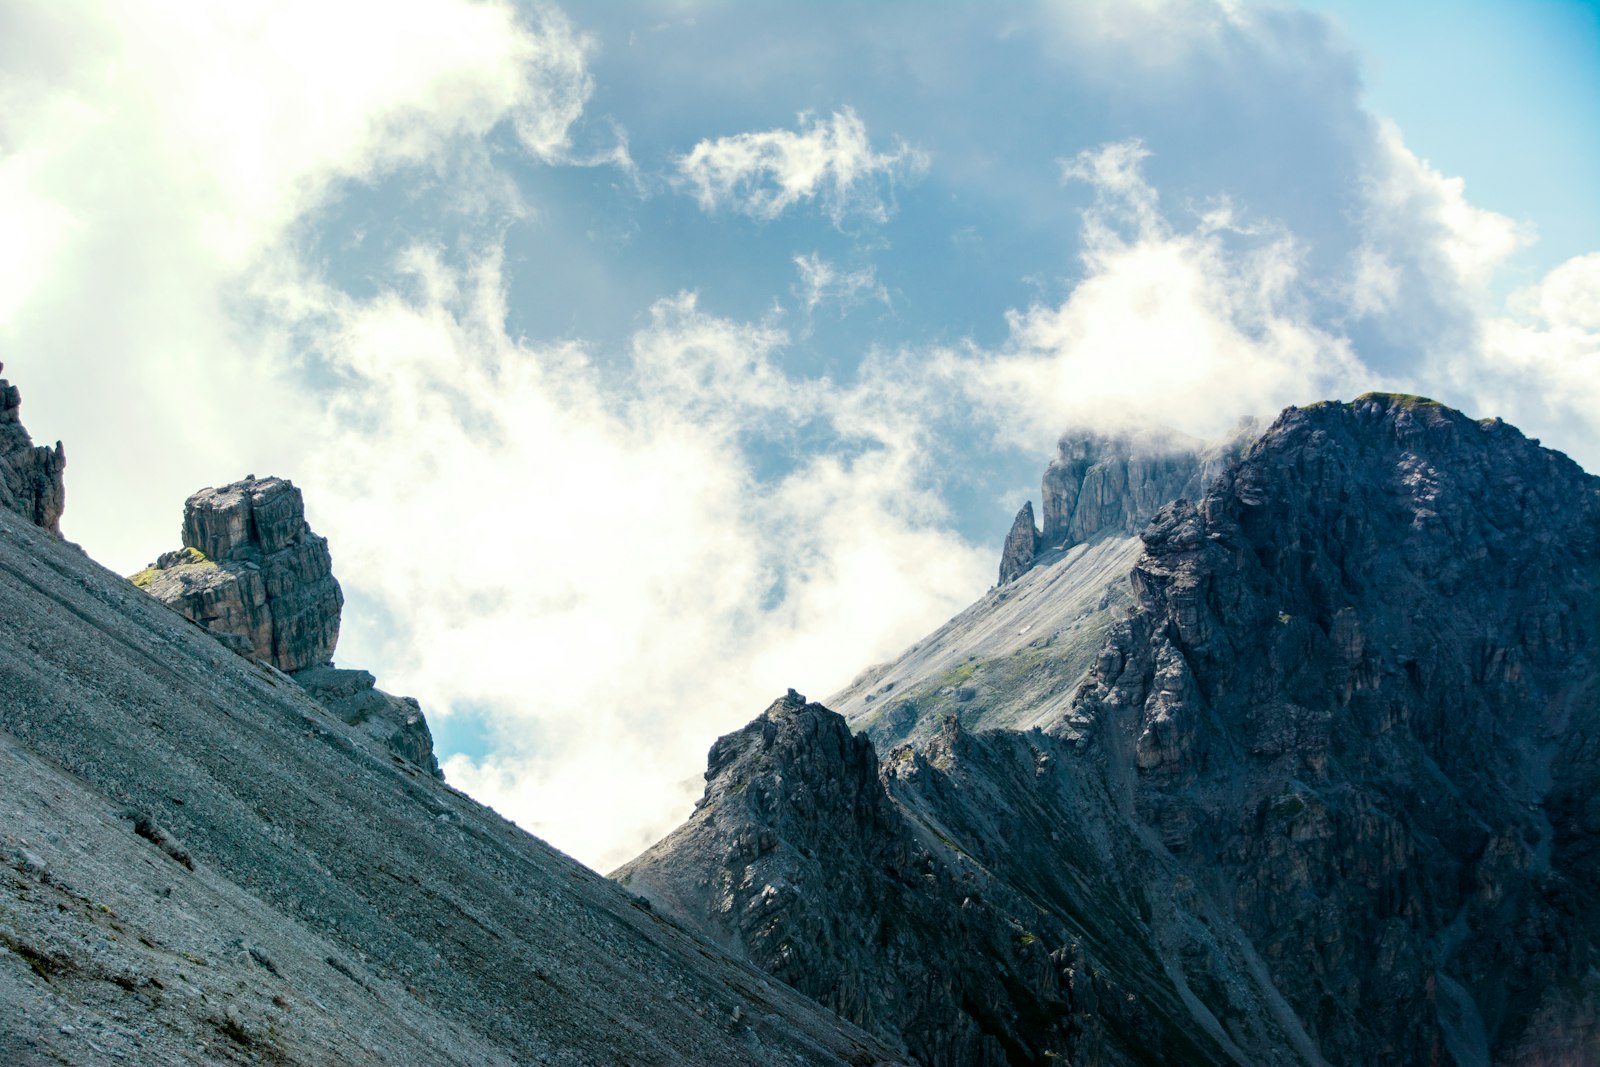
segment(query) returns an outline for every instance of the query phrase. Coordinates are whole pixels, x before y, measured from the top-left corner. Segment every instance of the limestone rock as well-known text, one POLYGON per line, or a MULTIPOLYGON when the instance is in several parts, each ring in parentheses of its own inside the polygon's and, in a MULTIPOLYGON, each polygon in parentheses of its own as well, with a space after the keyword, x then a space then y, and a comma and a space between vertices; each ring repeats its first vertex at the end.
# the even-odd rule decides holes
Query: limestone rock
POLYGON ((1028 569, 1033 563, 1039 536, 1035 523, 1032 501, 1028 501, 1018 513, 1005 542, 999 570, 999 582, 1003 584, 1012 580, 1028 569))
POLYGON ((376 688, 374 675, 366 671, 320 666, 295 673, 294 680, 348 724, 371 735, 400 757, 428 771, 434 777, 441 780, 445 777, 435 757, 432 735, 417 701, 411 697, 396 697, 376 688))
POLYGON ((184 551, 166 554, 134 581, 193 620, 213 630, 246 638, 257 657, 288 673, 330 663, 337 642, 343 597, 332 570, 326 539, 315 535, 306 523, 301 492, 287 479, 250 477, 227 486, 200 490, 186 501, 183 528, 184 551))
POLYGON ((62 444, 58 441, 54 448, 35 446, 19 418, 20 394, 16 387, 0 377, 0 505, 60 538, 61 534, 59 523, 65 506, 64 471, 66 461, 62 444))
POLYGON ((344 596, 332 572, 326 539, 314 534, 306 523, 301 492, 287 479, 250 477, 227 486, 200 490, 186 501, 183 528, 184 548, 162 554, 153 565, 132 578, 134 583, 205 628, 234 651, 269 663, 291 676, 349 726, 374 737, 401 758, 442 779, 430 731, 417 700, 377 690, 374 677, 366 671, 337 669, 332 665, 344 596))

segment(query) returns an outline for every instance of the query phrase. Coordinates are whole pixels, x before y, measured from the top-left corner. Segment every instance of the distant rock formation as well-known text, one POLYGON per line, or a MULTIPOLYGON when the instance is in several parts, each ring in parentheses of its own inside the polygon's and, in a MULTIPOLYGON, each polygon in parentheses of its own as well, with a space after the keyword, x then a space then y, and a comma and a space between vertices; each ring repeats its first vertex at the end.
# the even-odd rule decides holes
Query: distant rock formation
POLYGON ((1017 514, 1004 545, 999 571, 999 582, 1003 584, 1023 573, 1032 565, 1038 544, 1039 533, 1036 527, 1032 502, 1028 501, 1017 514))
POLYGON ((61 538, 59 523, 65 506, 64 471, 66 461, 62 444, 58 441, 53 449, 34 445, 19 416, 20 394, 16 387, 0 377, 0 506, 19 514, 34 524, 61 538))
POLYGON ((1107 536, 1137 534, 1163 504, 1178 498, 1197 498, 1210 481, 1260 433, 1257 420, 1245 417, 1225 436, 1208 443, 1171 430, 1126 432, 1075 431, 1062 435, 1041 484, 1042 527, 1035 531, 1030 501, 1026 523, 1019 513, 1006 540, 1000 570, 1000 584, 1010 582, 1030 568, 1036 556, 1050 550, 1062 550, 1107 536), (1034 534, 1031 546, 1026 533, 1034 534))
POLYGON ((159 599, 206 628, 244 638, 257 657, 288 673, 330 663, 338 637, 343 595, 332 571, 326 539, 315 535, 305 522, 302 494, 290 481, 274 477, 258 479, 253 475, 237 483, 198 491, 185 502, 182 550, 164 555, 133 580, 159 599))
POLYGON ((131 581, 209 631, 234 651, 268 663, 289 675, 353 727, 372 733, 397 754, 442 779, 428 727, 416 700, 379 691, 370 672, 333 668, 332 660, 339 634, 344 595, 334 575, 326 539, 312 532, 305 520, 302 493, 290 481, 275 477, 250 477, 230 485, 198 491, 186 501, 182 535, 184 548, 164 554, 131 581))
POLYGON ((1198 441, 1178 434, 1086 433, 1063 436, 1058 446, 1058 453, 1045 472, 1042 485, 1043 544, 1048 547, 1069 547, 1110 531, 1138 530, 1165 502, 1195 492, 1199 478, 1203 445, 1198 441))

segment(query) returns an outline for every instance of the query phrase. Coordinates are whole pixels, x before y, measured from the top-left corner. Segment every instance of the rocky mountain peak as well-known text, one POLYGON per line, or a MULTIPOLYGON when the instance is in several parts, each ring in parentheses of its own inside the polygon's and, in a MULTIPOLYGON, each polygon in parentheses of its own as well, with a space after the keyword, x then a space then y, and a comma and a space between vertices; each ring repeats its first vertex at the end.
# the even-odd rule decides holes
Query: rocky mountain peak
POLYGON ((0 506, 16 513, 59 538, 61 534, 59 523, 65 504, 64 474, 65 462, 64 448, 59 441, 51 448, 36 446, 20 420, 20 392, 14 385, 0 377, 0 506))
POLYGON ((1035 528, 1031 500, 1014 521, 1003 548, 999 579, 1002 586, 1026 572, 1041 555, 1110 536, 1135 535, 1163 503, 1181 497, 1196 498, 1210 480, 1239 455, 1260 430, 1256 419, 1244 418, 1230 432, 1210 444, 1171 430, 1135 431, 1072 430, 1059 439, 1056 454, 1045 471, 1041 485, 1042 527, 1035 528))
POLYGON ((1243 930, 1267 951, 1272 976, 1326 1055, 1337 1062, 1545 1062, 1563 1042, 1598 1052, 1600 924, 1571 905, 1600 891, 1599 822, 1574 816, 1600 788, 1596 592, 1600 587, 1600 481, 1497 419, 1477 421, 1422 397, 1372 393, 1352 401, 1288 409, 1197 503, 1170 503, 1143 533, 1145 552, 1132 573, 1136 612, 1109 640, 1080 703, 1095 742, 1116 753, 1131 735, 1135 807, 1170 850, 1228 890, 1243 930), (1376 959, 1335 945, 1383 945, 1376 959))
MULTIPOLYGON (((1263 433, 1249 426, 1223 451, 1189 453, 1198 485, 1127 442, 1068 441, 1048 476, 1062 491, 1046 509, 1046 528, 1091 540, 1059 552, 1045 540, 1034 563, 885 668, 875 668, 847 692, 884 755, 877 774, 887 809, 852 785, 850 809, 804 802, 751 814, 743 761, 726 761, 700 813, 623 871, 668 909, 826 1003, 839 987, 881 989, 852 1015, 926 1063, 1429 1064, 1446 1067, 1600 1062, 1600 867, 1600 480, 1497 419, 1475 420, 1421 396, 1373 394, 1286 410, 1263 433), (736 857, 728 843, 770 827, 770 849, 736 857), (861 811, 880 811, 884 832, 864 833, 861 811), (1160 484, 1174 493, 1133 519, 1160 484), (782 872, 781 907, 762 897, 782 872), (974 728, 1007 720, 1036 728, 974 728)), ((783 719, 780 769, 841 763, 839 779, 858 782, 841 729, 811 706, 783 719)), ((1021 567, 1032 522, 1025 509, 1007 557, 1021 567)))

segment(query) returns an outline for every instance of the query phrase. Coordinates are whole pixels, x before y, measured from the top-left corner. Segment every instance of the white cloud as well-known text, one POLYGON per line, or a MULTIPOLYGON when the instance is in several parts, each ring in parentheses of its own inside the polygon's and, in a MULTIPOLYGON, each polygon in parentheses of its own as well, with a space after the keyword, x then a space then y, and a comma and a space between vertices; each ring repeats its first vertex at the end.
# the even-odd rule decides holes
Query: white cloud
POLYGON ((833 303, 843 311, 870 299, 889 305, 890 301, 887 289, 877 281, 875 269, 871 265, 852 271, 842 270, 815 252, 796 256, 793 260, 800 274, 800 297, 808 315, 825 303, 833 303))
POLYGON ((280 334, 250 311, 251 292, 266 276, 297 271, 299 227, 351 185, 405 169, 447 180, 452 197, 517 210, 480 146, 491 128, 507 122, 528 152, 547 159, 559 157, 589 89, 582 42, 557 12, 540 10, 523 19, 511 4, 426 0, 402 5, 305 0, 176 6, 151 0, 97 5, 26 5, 7 13, 6 82, 0 105, 0 333, 13 377, 24 383, 35 434, 67 440, 72 487, 66 532, 93 531, 106 562, 129 570, 172 541, 172 518, 126 506, 122 490, 139 483, 152 498, 179 501, 195 488, 278 462, 307 432, 294 355, 280 334))
POLYGON ((885 421, 853 418, 864 397, 785 377, 772 364, 783 334, 709 316, 687 295, 660 302, 632 344, 633 387, 607 386, 579 348, 531 346, 506 335, 500 262, 491 254, 461 272, 419 247, 400 266, 414 281, 362 302, 322 289, 291 303, 313 309, 312 340, 348 378, 319 437, 326 460, 305 480, 308 499, 337 500, 317 521, 334 546, 340 577, 396 619, 383 652, 382 684, 422 695, 437 722, 457 708, 488 710, 501 742, 491 756, 449 762, 450 779, 560 846, 601 867, 619 863, 682 820, 698 790, 705 749, 716 734, 739 726, 790 684, 819 697, 847 682, 863 663, 895 652, 984 586, 991 560, 946 531, 942 507, 924 486, 926 458, 885 421), (776 481, 757 482, 745 453, 749 438, 781 439, 804 416, 827 420, 862 444, 854 457, 813 456, 776 481))
POLYGON ((1600 451, 1592 443, 1600 438, 1600 252, 1573 258, 1551 270, 1542 281, 1511 294, 1505 312, 1485 319, 1478 350, 1460 354, 1448 364, 1456 387, 1475 400, 1481 412, 1499 414, 1529 431, 1546 434, 1572 451, 1573 457, 1591 471, 1600 470, 1600 451))
POLYGON ((1428 265, 1431 282, 1474 291, 1486 286, 1493 272, 1515 251, 1533 239, 1524 227, 1503 215, 1471 206, 1466 198, 1464 180, 1446 176, 1416 156, 1405 144, 1398 127, 1385 119, 1377 122, 1376 149, 1364 191, 1368 215, 1363 224, 1374 239, 1385 241, 1391 249, 1402 242, 1411 253, 1431 253, 1437 261, 1428 265))
POLYGON ((1221 432, 1240 415, 1275 411, 1287 404, 1323 397, 1370 381, 1346 340, 1315 325, 1302 292, 1300 249, 1291 234, 1267 225, 1244 226, 1225 204, 1211 208, 1186 229, 1177 228, 1161 211, 1157 191, 1144 179, 1140 164, 1148 154, 1138 142, 1119 142, 1084 152, 1063 166, 1064 177, 1092 184, 1097 199, 1084 215, 1082 261, 1086 273, 1063 302, 1012 313, 1009 346, 964 376, 970 391, 1012 440, 1037 449, 1047 446, 1066 426, 1125 423, 1169 425, 1203 435, 1221 432))
POLYGON ((927 156, 898 140, 891 151, 879 152, 873 150, 863 121, 848 106, 825 120, 799 115, 800 132, 779 129, 744 133, 700 142, 676 161, 680 181, 690 190, 707 213, 726 207, 761 220, 772 220, 798 203, 816 200, 837 227, 849 216, 859 216, 874 222, 885 222, 891 213, 893 183, 926 169, 927 156))

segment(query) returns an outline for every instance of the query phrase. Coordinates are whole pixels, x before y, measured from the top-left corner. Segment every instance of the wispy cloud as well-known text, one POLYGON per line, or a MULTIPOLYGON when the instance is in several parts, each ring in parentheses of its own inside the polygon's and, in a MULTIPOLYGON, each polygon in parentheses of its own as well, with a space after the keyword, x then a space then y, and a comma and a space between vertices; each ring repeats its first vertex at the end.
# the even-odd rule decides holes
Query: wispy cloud
POLYGON ((763 220, 772 220, 799 203, 815 201, 837 227, 852 215, 874 222, 885 222, 893 209, 893 184, 927 169, 927 156, 899 140, 884 153, 873 149, 864 124, 853 109, 847 107, 822 120, 801 114, 799 132, 781 129, 744 133, 700 142, 676 161, 679 180, 708 213, 726 208, 763 220))
POLYGON ((794 262, 800 274, 800 298, 807 312, 812 313, 825 304, 833 304, 843 311, 869 300, 876 300, 888 306, 890 301, 887 289, 878 282, 875 269, 871 265, 854 270, 844 270, 815 252, 794 257, 794 262))

